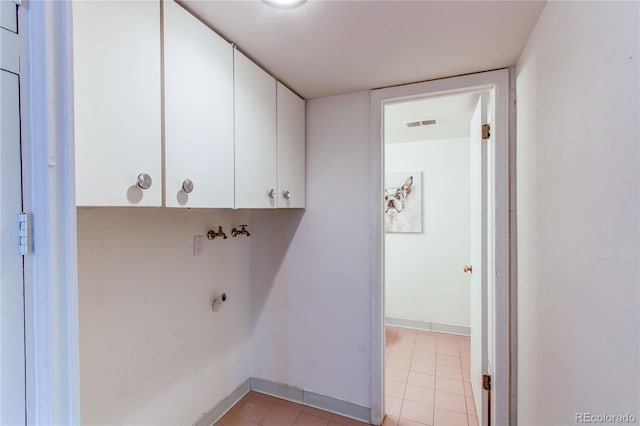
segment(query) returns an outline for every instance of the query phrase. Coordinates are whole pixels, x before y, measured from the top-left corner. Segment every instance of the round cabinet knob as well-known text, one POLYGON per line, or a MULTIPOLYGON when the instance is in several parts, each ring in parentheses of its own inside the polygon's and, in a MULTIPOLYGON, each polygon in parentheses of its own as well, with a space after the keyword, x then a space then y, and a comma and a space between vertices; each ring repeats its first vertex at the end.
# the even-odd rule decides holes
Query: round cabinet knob
POLYGON ((285 190, 283 193, 283 197, 288 200, 290 199, 292 195, 290 191, 289 190, 285 190))
POLYGON ((271 189, 268 193, 269 198, 274 199, 275 199, 276 193, 275 189, 271 189))
POLYGON ((190 193, 192 192, 194 187, 193 183, 190 179, 186 179, 183 181, 182 188, 185 193, 190 193))
POLYGON ((137 180, 137 184, 140 188, 145 190, 150 188, 152 184, 152 181, 151 176, 145 173, 142 173, 138 175, 137 180))
POLYGON ((472 273, 472 265, 466 265, 463 267, 463 271, 466 273, 472 273))

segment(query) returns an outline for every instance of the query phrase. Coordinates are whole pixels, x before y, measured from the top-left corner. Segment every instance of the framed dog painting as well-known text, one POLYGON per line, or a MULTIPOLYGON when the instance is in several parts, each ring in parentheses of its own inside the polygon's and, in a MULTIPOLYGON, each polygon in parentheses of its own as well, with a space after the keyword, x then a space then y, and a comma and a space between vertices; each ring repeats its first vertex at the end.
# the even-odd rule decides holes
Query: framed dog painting
POLYGON ((384 211, 385 227, 386 232, 422 233, 422 171, 415 172, 401 172, 387 173, 385 177, 384 211))

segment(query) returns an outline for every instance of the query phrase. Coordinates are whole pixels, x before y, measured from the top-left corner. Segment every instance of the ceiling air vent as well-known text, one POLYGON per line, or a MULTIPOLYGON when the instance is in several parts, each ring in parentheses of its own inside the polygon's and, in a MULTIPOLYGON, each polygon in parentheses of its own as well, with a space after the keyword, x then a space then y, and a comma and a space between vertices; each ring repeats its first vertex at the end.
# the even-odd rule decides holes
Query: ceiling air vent
POLYGON ((408 122, 407 121, 406 126, 410 128, 415 127, 419 127, 438 124, 437 123, 436 119, 428 119, 430 120, 425 120, 408 122))

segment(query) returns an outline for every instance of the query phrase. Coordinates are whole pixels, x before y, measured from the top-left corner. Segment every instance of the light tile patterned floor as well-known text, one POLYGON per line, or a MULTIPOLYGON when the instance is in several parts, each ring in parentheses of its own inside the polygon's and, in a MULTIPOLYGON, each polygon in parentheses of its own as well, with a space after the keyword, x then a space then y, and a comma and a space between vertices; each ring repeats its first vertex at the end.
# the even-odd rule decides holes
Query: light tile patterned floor
POLYGON ((386 417, 383 426, 477 426, 478 422, 470 382, 470 341, 469 337, 387 326, 385 354, 386 365, 385 392, 386 417))
MULTIPOLYGON (((387 326, 385 351, 386 371, 385 385, 386 393, 386 415, 383 426, 478 426, 470 382, 470 339, 466 337, 387 326)), ((244 397, 222 418, 213 426, 363 426, 367 424, 334 414, 252 391, 244 397)))
POLYGON ((363 426, 367 424, 355 420, 310 407, 251 391, 244 397, 224 416, 213 426, 363 426))

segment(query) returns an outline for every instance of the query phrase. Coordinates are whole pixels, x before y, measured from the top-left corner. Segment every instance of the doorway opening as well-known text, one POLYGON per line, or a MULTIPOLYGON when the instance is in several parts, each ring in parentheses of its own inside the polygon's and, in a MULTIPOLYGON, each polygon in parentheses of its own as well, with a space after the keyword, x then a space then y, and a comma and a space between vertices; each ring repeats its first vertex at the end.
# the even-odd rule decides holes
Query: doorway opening
POLYGON ((392 424, 397 419, 429 424, 477 425, 478 421, 471 379, 471 335, 478 332, 478 324, 473 324, 471 314, 480 302, 476 293, 472 299, 471 230, 471 173, 470 156, 471 126, 479 102, 484 102, 480 109, 488 109, 489 91, 483 90, 401 101, 384 105, 384 170, 385 192, 384 210, 385 276, 385 388, 386 412, 392 424))
POLYGON ((373 91, 371 99, 373 200, 385 196, 371 220, 374 292, 372 299, 374 332, 372 362, 372 402, 374 422, 394 425, 403 420, 420 424, 449 424, 474 425, 507 424, 509 417, 509 255, 508 69, 373 91))

